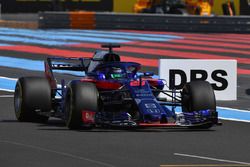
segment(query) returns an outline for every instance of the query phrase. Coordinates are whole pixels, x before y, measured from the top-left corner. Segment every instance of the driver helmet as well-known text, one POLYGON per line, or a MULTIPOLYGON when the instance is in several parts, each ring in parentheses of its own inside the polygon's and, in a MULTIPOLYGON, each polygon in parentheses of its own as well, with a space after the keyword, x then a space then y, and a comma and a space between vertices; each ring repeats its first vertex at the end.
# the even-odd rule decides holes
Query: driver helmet
POLYGON ((122 69, 118 67, 112 67, 111 72, 111 78, 115 79, 116 78, 121 78, 123 76, 122 73, 122 69))

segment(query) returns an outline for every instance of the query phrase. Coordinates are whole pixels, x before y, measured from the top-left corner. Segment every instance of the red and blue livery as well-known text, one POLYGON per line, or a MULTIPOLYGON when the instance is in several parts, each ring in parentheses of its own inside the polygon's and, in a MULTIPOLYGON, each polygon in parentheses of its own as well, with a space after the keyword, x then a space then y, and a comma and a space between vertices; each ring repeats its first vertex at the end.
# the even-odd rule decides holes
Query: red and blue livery
POLYGON ((209 83, 205 81, 193 81, 185 84, 181 91, 164 89, 167 87, 165 80, 155 78, 151 72, 140 73, 141 64, 133 62, 121 62, 119 55, 113 52, 113 48, 121 46, 117 45, 107 44, 101 46, 110 50, 106 51, 95 51, 93 58, 61 58, 49 57, 45 62, 45 77, 22 77, 18 79, 15 90, 14 103, 16 118, 20 121, 45 122, 51 117, 61 118, 69 129, 78 129, 84 127, 92 128, 97 127, 124 127, 128 128, 151 127, 185 127, 206 129, 219 124, 218 119, 218 114, 216 110, 216 101, 213 89, 209 83), (59 71, 67 71, 80 73, 81 77, 72 79, 56 72, 59 71), (177 107, 182 108, 182 112, 176 112, 177 107))

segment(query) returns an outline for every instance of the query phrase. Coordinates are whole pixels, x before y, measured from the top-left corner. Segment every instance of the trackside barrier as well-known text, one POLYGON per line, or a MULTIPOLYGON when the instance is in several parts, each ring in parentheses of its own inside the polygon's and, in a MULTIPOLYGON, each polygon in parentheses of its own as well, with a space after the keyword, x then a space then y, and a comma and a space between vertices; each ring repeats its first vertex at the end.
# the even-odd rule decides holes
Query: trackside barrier
POLYGON ((81 12, 40 12, 39 15, 39 28, 67 28, 90 29, 124 29, 147 30, 165 31, 188 32, 209 32, 220 33, 218 32, 227 33, 250 33, 250 16, 215 16, 211 17, 197 16, 188 16, 172 15, 150 14, 129 14, 107 13, 81 12))
POLYGON ((16 21, 12 21, 0 20, 0 27, 18 28, 29 29, 37 29, 38 27, 38 26, 37 22, 32 22, 16 21))
POLYGON ((93 12, 42 12, 44 13, 39 13, 39 28, 59 28, 70 29, 68 28, 77 29, 95 29, 95 13, 93 12))
POLYGON ((70 27, 76 29, 94 29, 95 27, 95 13, 93 12, 72 12, 68 13, 70 14, 70 27))
POLYGON ((39 28, 64 28, 66 29, 71 28, 70 25, 70 14, 67 12, 45 12, 43 13, 39 13, 39 28))

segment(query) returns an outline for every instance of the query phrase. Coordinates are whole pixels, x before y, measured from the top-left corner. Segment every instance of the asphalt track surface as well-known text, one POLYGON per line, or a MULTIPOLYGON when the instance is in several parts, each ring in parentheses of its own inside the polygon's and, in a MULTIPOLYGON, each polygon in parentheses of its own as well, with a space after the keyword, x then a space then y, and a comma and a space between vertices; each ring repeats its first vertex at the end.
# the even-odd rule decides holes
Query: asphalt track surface
POLYGON ((78 167, 86 166, 97 167, 109 167, 113 166, 118 167, 156 167, 162 165, 177 165, 212 164, 215 166, 226 166, 225 164, 237 165, 238 166, 245 165, 250 162, 249 156, 250 150, 250 135, 249 131, 250 127, 250 123, 223 121, 223 126, 214 128, 207 131, 193 131, 185 129, 141 129, 137 130, 115 129, 99 129, 72 131, 67 129, 62 121, 53 119, 49 120, 49 124, 27 123, 21 123, 16 121, 13 110, 13 98, 7 97, 0 100, 1 109, 0 118, 0 158, 1 166, 6 167, 29 167, 27 166, 38 167, 50 166, 57 167, 71 166, 78 167), (180 156, 177 154, 187 154, 217 159, 211 160, 180 156))
MULTIPOLYGON (((48 124, 30 123, 23 123, 17 122, 14 115, 12 92, 0 91, 0 162, 3 167, 13 166, 24 167, 30 166, 34 167, 55 166, 75 166, 110 166, 121 167, 125 166, 146 167, 176 165, 181 166, 199 164, 198 166, 250 166, 250 135, 249 131, 250 127, 249 123, 227 121, 223 121, 223 126, 204 131, 197 131, 180 128, 170 129, 139 129, 135 130, 121 129, 100 129, 71 131, 66 128, 63 121, 55 119, 50 119, 48 124)), ((126 50, 119 50, 124 59, 136 60, 144 64, 143 70, 152 70, 157 73, 157 66, 155 63, 158 58, 193 58, 187 55, 198 56, 218 58, 228 57, 237 58, 240 62, 238 68, 238 101, 218 102, 218 106, 231 107, 239 109, 249 110, 250 94, 250 60, 249 35, 225 34, 196 34, 174 33, 150 32, 139 32, 143 34, 163 34, 174 35, 184 37, 184 39, 172 39, 168 41, 145 41, 145 39, 137 39, 124 43, 126 50), (183 57, 178 57, 177 53, 181 54, 183 57)), ((41 37, 27 37, 28 34, 21 33, 17 34, 6 32, 16 32, 16 30, 0 33, 0 57, 23 58, 30 60, 43 60, 48 56, 54 55, 61 56, 66 56, 70 53, 75 56, 83 55, 90 57, 97 46, 97 42, 82 41, 70 46, 62 45, 44 45, 40 39, 45 40, 41 37), (16 37, 21 37, 26 40, 21 41, 16 37)), ((4 77, 15 78, 22 76, 43 76, 42 72, 29 69, 25 69, 25 63, 23 68, 0 66, 0 76, 4 77)), ((129 39, 124 37, 119 37, 119 39, 129 39)), ((56 42, 62 42, 61 41, 57 39, 56 42)), ((69 42, 75 42, 75 39, 69 42)), ((70 78, 67 74, 65 77, 70 78)))

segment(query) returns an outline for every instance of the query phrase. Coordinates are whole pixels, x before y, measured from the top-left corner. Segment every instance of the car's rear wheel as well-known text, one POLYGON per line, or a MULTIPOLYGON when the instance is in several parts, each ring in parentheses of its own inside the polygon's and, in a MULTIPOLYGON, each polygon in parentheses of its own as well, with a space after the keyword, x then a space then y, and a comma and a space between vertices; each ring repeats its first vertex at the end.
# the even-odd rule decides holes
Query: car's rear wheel
POLYGON ((66 124, 69 129, 79 129, 84 123, 82 119, 82 113, 83 111, 92 112, 97 112, 98 110, 98 103, 99 93, 96 87, 93 83, 81 82, 75 81, 77 82, 72 81, 69 85, 67 89, 65 103, 65 120, 66 124))
POLYGON ((43 115, 39 115, 38 112, 50 112, 51 108, 51 90, 50 86, 48 82, 45 78, 35 77, 21 77, 23 78, 19 78, 16 84, 14 96, 14 102, 15 114, 18 121, 25 122, 45 122, 47 121, 49 117, 43 115))

